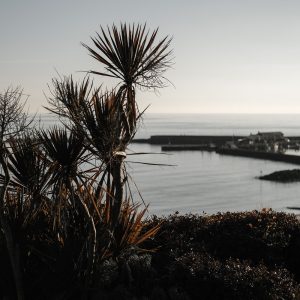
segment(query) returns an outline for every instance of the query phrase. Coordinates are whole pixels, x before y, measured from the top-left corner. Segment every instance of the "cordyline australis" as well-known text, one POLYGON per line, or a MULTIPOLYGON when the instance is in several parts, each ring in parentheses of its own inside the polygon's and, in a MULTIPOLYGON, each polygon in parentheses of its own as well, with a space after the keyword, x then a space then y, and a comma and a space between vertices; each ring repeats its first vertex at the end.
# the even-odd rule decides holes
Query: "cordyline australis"
POLYGON ((137 128, 137 123, 141 116, 136 100, 136 88, 149 89, 157 89, 165 86, 166 80, 163 73, 172 65, 171 51, 169 49, 171 38, 165 37, 157 43, 158 28, 152 32, 146 29, 146 25, 129 25, 121 24, 119 28, 114 25, 106 30, 102 27, 99 33, 92 39, 93 47, 83 44, 91 56, 101 64, 104 70, 100 71, 92 70, 87 73, 118 79, 117 87, 109 92, 101 92, 100 88, 94 88, 88 76, 80 83, 75 83, 71 77, 65 77, 61 80, 53 79, 54 88, 53 96, 50 100, 51 111, 71 121, 71 127, 84 135, 87 142, 89 151, 98 157, 104 170, 100 181, 101 185, 105 183, 105 188, 107 192, 107 200, 111 203, 112 225, 116 223, 120 212, 124 195, 125 179, 127 178, 124 163, 127 147, 135 135, 137 128))
POLYGON ((54 127, 46 130, 30 130, 32 119, 24 112, 23 93, 21 88, 10 88, 0 95, 0 109, 3 122, 0 137, 0 163, 2 167, 0 178, 0 219, 3 243, 10 263, 9 275, 4 278, 0 285, 8 290, 12 280, 12 291, 6 292, 9 298, 25 299, 33 290, 36 294, 47 292, 47 297, 66 295, 67 291, 56 284, 61 275, 66 286, 73 285, 78 279, 78 288, 83 286, 86 292, 91 286, 102 262, 111 257, 115 258, 127 251, 147 251, 141 248, 144 241, 154 236, 159 229, 160 224, 146 229, 143 220, 147 207, 139 211, 139 205, 134 204, 129 182, 130 176, 126 171, 126 151, 137 130, 137 125, 143 113, 139 111, 136 99, 136 91, 163 88, 167 82, 163 74, 172 64, 171 52, 169 48, 171 40, 168 36, 157 42, 158 30, 151 32, 146 29, 146 25, 133 25, 121 24, 120 27, 102 28, 92 40, 93 46, 83 45, 89 53, 102 66, 102 70, 90 70, 81 82, 75 82, 71 76, 53 79, 48 110, 58 115, 65 128, 54 127), (90 78, 90 74, 113 78, 118 82, 114 89, 103 91, 101 86, 96 88, 90 78), (7 110, 7 104, 11 109, 7 110))

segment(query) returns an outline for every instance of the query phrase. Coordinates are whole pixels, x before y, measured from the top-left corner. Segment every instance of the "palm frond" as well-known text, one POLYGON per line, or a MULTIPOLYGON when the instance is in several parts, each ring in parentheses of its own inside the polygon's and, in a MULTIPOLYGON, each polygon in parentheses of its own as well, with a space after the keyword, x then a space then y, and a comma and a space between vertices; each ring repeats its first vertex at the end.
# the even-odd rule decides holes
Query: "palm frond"
POLYGON ((151 34, 146 29, 146 25, 127 25, 126 23, 121 25, 119 30, 114 24, 111 29, 108 27, 106 31, 101 26, 101 35, 97 32, 97 36, 92 39, 95 49, 83 43, 82 44, 88 51, 91 56, 104 65, 105 72, 93 71, 89 73, 117 78, 124 82, 128 86, 135 84, 148 88, 158 88, 164 86, 162 75, 165 71, 172 63, 170 46, 171 38, 165 37, 156 44, 158 29, 154 30, 151 34))
POLYGON ((14 185, 24 189, 33 194, 38 194, 40 195, 45 194, 49 185, 49 174, 48 163, 47 159, 41 153, 36 136, 24 135, 17 139, 14 138, 9 140, 10 153, 8 157, 8 168, 12 175, 12 182, 14 185))
MULTIPOLYGON (((80 109, 83 103, 89 102, 93 91, 93 84, 90 80, 89 77, 85 77, 81 83, 74 82, 72 76, 66 77, 52 80, 53 90, 50 89, 52 96, 47 98, 50 105, 50 107, 45 107, 46 109, 64 119, 71 119, 72 124, 80 122, 80 109)), ((101 89, 99 88, 94 90, 97 91, 101 89)))
POLYGON ((121 251, 128 248, 133 246, 137 247, 146 240, 155 236, 159 229, 161 224, 158 224, 152 228, 145 231, 144 228, 144 222, 143 218, 147 210, 147 205, 143 210, 139 211, 139 205, 133 204, 132 204, 129 199, 123 201, 122 207, 120 213, 117 226, 115 227, 114 234, 114 246, 117 251, 121 251))
POLYGON ((92 145, 92 151, 101 159, 108 161, 116 151, 124 151, 126 145, 133 137, 135 133, 135 129, 130 126, 128 122, 128 115, 123 101, 124 95, 121 93, 116 93, 113 89, 112 91, 100 92, 100 88, 92 90, 92 84, 87 77, 81 84, 73 81, 72 77, 65 77, 62 82, 54 79, 54 88, 53 97, 49 102, 52 107, 50 110, 63 117, 67 117, 71 123, 69 130, 76 132, 80 132, 85 136, 87 144, 92 145))
POLYGON ((65 129, 59 129, 55 127, 48 130, 42 130, 39 134, 39 138, 41 143, 50 162, 49 166, 52 172, 52 182, 70 182, 75 179, 78 174, 78 167, 80 163, 80 160, 86 150, 83 141, 83 137, 79 133, 69 132, 65 129))

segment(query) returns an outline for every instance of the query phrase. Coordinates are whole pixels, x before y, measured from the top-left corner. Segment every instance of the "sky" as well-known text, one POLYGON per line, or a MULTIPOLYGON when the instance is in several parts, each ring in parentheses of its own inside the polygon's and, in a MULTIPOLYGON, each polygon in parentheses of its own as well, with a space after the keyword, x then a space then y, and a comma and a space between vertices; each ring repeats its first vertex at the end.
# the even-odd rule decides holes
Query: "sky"
MULTIPOLYGON (((92 45, 90 38, 103 26, 117 25, 121 22, 146 24, 149 29, 159 28, 159 40, 167 35, 173 37, 171 46, 173 50, 174 65, 165 75, 173 83, 157 93, 138 91, 137 100, 141 109, 150 104, 148 112, 155 113, 300 113, 300 0, 187 0, 183 1, 173 0, 156 1, 130 0, 109 1, 95 0, 0 0, 0 92, 10 86, 22 85, 24 93, 30 95, 28 102, 31 112, 43 112, 47 103, 46 96, 50 96, 51 80, 58 75, 73 75, 78 81, 84 77, 83 70, 101 70, 101 65, 90 57, 81 42, 92 45)), ((112 83, 108 78, 94 78, 96 84, 110 87, 112 83)))

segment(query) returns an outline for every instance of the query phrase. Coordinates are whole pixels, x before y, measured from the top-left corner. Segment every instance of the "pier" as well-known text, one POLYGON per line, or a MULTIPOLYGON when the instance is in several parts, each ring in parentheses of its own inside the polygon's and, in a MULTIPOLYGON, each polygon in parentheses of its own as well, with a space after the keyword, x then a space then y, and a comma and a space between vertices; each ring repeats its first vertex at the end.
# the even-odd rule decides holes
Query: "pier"
POLYGON ((245 136, 221 136, 193 135, 156 135, 152 136, 148 139, 137 139, 133 140, 133 143, 146 143, 154 145, 188 145, 186 146, 195 145, 205 145, 214 144, 218 147, 219 147, 224 144, 228 141, 237 140, 244 137, 245 136))
MULTIPOLYGON (((226 142, 231 141, 236 141, 239 139, 245 138, 245 136, 208 136, 202 135, 198 136, 192 135, 156 135, 151 137, 148 139, 137 139, 132 142, 137 143, 147 143, 153 145, 162 145, 162 151, 216 151, 216 153, 223 155, 228 155, 245 157, 275 161, 279 161, 284 162, 300 165, 300 155, 294 155, 270 152, 256 151, 247 150, 241 149, 230 149, 222 147, 226 142)), ((295 136, 287 138, 291 141, 299 141, 300 137, 295 136)))
POLYGON ((300 165, 300 156, 296 155, 285 154, 268 152, 253 151, 249 151, 240 149, 230 149, 220 148, 216 150, 216 153, 224 155, 228 155, 246 157, 276 161, 291 163, 295 164, 300 165))
POLYGON ((198 150, 203 151, 215 151, 217 146, 204 144, 196 145, 198 144, 192 145, 194 144, 186 145, 187 144, 182 145, 178 144, 180 145, 165 145, 161 146, 162 151, 194 151, 198 150))

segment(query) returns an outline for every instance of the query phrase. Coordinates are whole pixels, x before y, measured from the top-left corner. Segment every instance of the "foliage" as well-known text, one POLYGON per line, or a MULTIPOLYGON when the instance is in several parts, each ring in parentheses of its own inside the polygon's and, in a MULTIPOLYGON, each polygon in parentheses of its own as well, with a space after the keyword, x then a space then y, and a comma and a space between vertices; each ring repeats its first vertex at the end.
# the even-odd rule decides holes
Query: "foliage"
POLYGON ((14 137, 30 128, 30 127, 35 117, 29 117, 29 114, 24 111, 27 103, 28 95, 24 95, 22 87, 14 87, 10 86, 3 91, 0 95, 0 141, 2 142, 6 141, 10 137, 14 137), (24 96, 27 96, 25 100, 24 101, 24 96))
POLYGON ((299 287, 288 272, 284 269, 279 269, 269 270, 264 264, 252 265, 248 262, 241 261, 237 259, 228 259, 223 262, 204 254, 196 254, 191 252, 179 258, 172 267, 171 273, 172 283, 177 285, 179 282, 179 287, 183 288, 192 299, 196 299, 201 293, 202 299, 294 299, 300 296, 299 291, 299 287))
POLYGON ((80 135, 90 153, 95 156, 98 162, 100 180, 95 180, 96 185, 98 182, 97 192, 106 191, 106 199, 109 203, 112 217, 112 232, 117 225, 126 188, 125 182, 127 177, 124 165, 127 147, 136 133, 137 123, 141 116, 136 100, 135 86, 142 86, 149 89, 162 87, 163 74, 171 63, 170 39, 166 37, 156 44, 157 29, 150 36, 146 31, 146 26, 121 24, 120 29, 113 25, 107 32, 101 27, 101 34, 97 34, 97 38, 92 39, 97 49, 94 50, 85 44, 83 44, 94 58, 103 65, 107 72, 90 71, 89 73, 103 76, 114 77, 120 80, 119 85, 110 91, 101 92, 101 87, 95 89, 88 76, 80 83, 75 83, 71 76, 53 80, 52 97, 49 97, 50 111, 63 118, 73 132, 80 135))
POLYGON ((188 252, 194 251, 206 251, 213 254, 220 259, 226 259, 233 257, 245 260, 251 260, 257 263, 262 260, 269 265, 279 265, 285 262, 285 267, 296 269, 299 265, 299 261, 296 255, 292 256, 289 254, 296 250, 298 246, 297 237, 300 233, 300 226, 296 216, 283 213, 278 213, 268 209, 260 211, 233 213, 226 213, 207 216, 199 216, 191 214, 186 216, 172 215, 167 218, 158 218, 154 220, 154 224, 161 223, 162 228, 156 239, 157 245, 150 243, 152 248, 158 245, 163 245, 160 251, 172 252, 176 256, 180 256, 188 252), (165 242, 169 236, 174 236, 169 242, 165 242))
MULTIPOLYGON (((221 214, 209 216, 185 215, 187 216, 174 215, 164 218, 153 217, 146 227, 163 222, 159 232, 154 238, 143 242, 148 247, 160 245, 155 253, 139 254, 128 252, 120 255, 118 260, 107 259, 103 261, 94 294, 95 298, 117 299, 121 294, 124 299, 142 298, 159 299, 210 299, 300 299, 299 278, 294 270, 299 269, 299 265, 292 269, 289 261, 295 263, 298 259, 300 235, 298 230, 300 225, 294 216, 281 213, 276 213, 270 210, 221 214), (269 255, 274 257, 278 254, 275 244, 284 245, 287 252, 275 261, 268 261, 264 253, 257 251, 252 253, 251 257, 245 258, 245 252, 237 237, 249 220, 254 224, 263 224, 253 227, 254 234, 264 240, 263 232, 267 232, 269 227, 272 227, 271 231, 281 230, 280 238, 274 236, 274 244, 269 250, 269 255), (228 237, 229 232, 235 239, 231 241, 231 248, 238 247, 233 257, 220 254, 218 247, 214 248, 221 240, 225 241, 228 237), (220 231, 213 227, 218 224, 220 231), (201 238, 210 232, 206 239, 201 238), (293 254, 289 249, 294 248, 293 254), (293 243, 297 240, 298 244, 293 243)), ((259 239, 253 240, 250 235, 249 239, 255 244, 260 245, 259 239)), ((253 245, 253 249, 258 249, 257 245, 253 245)), ((224 252, 228 246, 225 242, 224 252)), ((268 243, 273 239, 269 237, 268 243)))
POLYGON ((152 266, 157 272, 156 279, 160 282, 160 286, 165 294, 176 287, 177 294, 186 295, 193 299, 197 299, 200 293, 203 299, 299 299, 299 274, 300 224, 295 215, 275 212, 269 209, 259 211, 219 214, 208 216, 174 214, 168 217, 154 217, 150 225, 161 223, 161 228, 155 239, 145 241, 146 247, 159 247, 152 257, 152 266))
POLYGON ((2 231, 0 237, 0 252, 11 264, 3 264, 9 276, 3 287, 3 297, 22 299, 27 298, 51 299, 56 298, 68 299, 78 295, 87 296, 96 279, 103 273, 103 262, 112 259, 125 267, 129 263, 124 257, 153 250, 140 246, 148 239, 153 238, 159 229, 160 223, 146 229, 143 221, 146 209, 141 210, 132 197, 124 163, 127 147, 136 133, 137 123, 141 116, 136 101, 136 86, 151 88, 163 87, 163 74, 170 65, 170 40, 166 37, 156 44, 157 29, 150 36, 146 31, 146 26, 121 24, 119 29, 114 26, 106 32, 102 29, 94 41, 98 53, 84 45, 106 69, 107 73, 89 72, 98 75, 117 77, 122 83, 110 91, 103 92, 99 86, 95 88, 87 75, 81 82, 74 82, 71 76, 53 80, 52 95, 49 99, 49 111, 58 115, 66 127, 62 129, 55 127, 45 130, 26 132, 31 122, 23 111, 26 101, 22 102, 23 90, 8 88, 0 97, 0 128, 1 155, 0 162, 2 167, 0 191, 0 223, 2 231))
POLYGON ((212 216, 180 215, 144 220, 147 207, 142 210, 133 202, 124 165, 127 147, 135 135, 141 115, 136 100, 136 88, 155 89, 164 86, 164 71, 171 66, 170 38, 166 37, 156 44, 158 30, 148 33, 146 26, 121 24, 120 28, 113 26, 105 31, 101 26, 101 33, 92 39, 95 49, 84 44, 91 55, 104 67, 104 71, 91 71, 89 73, 119 79, 119 84, 113 90, 103 92, 99 86, 95 88, 87 75, 82 82, 74 82, 71 76, 53 80, 52 95, 49 99, 49 110, 60 117, 65 127, 24 133, 31 123, 23 112, 22 90, 9 88, 0 97, 0 106, 4 107, 0 114, 0 135, 1 149, 0 162, 2 167, 0 190, 0 297, 8 299, 101 299, 146 299, 235 299, 299 299, 300 261, 299 257, 300 239, 300 225, 295 216, 268 210, 250 212, 217 214, 212 216))
POLYGON ((92 38, 96 51, 85 44, 82 45, 87 48, 91 56, 104 65, 106 72, 91 71, 91 73, 99 75, 118 78, 128 86, 135 84, 148 88, 155 88, 163 86, 162 80, 164 72, 170 67, 171 63, 170 58, 171 52, 169 48, 171 40, 166 37, 162 39, 159 43, 155 44, 158 29, 154 30, 151 35, 146 29, 146 25, 127 25, 126 23, 120 25, 120 30, 114 25, 106 31, 101 27, 101 35, 97 33, 97 37, 92 38))
POLYGON ((24 189, 26 194, 38 197, 44 195, 48 185, 48 162, 39 150, 39 145, 37 141, 36 137, 28 134, 25 134, 16 139, 10 139, 9 143, 8 168, 12 175, 11 184, 16 188, 24 189))

